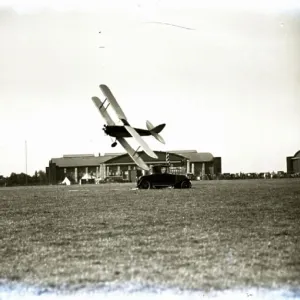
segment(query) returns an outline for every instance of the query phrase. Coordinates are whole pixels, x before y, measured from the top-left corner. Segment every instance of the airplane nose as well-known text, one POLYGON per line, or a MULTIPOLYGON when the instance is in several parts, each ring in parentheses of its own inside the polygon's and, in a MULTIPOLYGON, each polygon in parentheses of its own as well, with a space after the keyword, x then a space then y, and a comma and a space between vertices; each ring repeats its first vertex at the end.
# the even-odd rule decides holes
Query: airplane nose
POLYGON ((107 135, 107 128, 105 124, 102 129, 107 135))

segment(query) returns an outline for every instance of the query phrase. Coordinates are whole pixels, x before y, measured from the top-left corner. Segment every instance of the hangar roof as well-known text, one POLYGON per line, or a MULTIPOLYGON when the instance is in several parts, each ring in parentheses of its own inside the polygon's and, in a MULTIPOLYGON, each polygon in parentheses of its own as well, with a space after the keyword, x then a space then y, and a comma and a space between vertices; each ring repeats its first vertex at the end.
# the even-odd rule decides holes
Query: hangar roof
MULTIPOLYGON (((166 152, 160 151, 154 151, 155 153, 158 157, 158 159, 150 158, 145 152, 141 151, 137 152, 141 158, 147 163, 165 163, 166 161, 166 152)), ((133 161, 130 156, 126 153, 125 154, 114 157, 106 161, 105 163, 110 164, 124 164, 133 163, 133 161)), ((169 158, 171 162, 180 162, 182 161, 186 158, 176 153, 170 153, 169 158)))
POLYGON ((169 153, 176 153, 185 157, 191 161, 189 162, 208 162, 213 160, 214 158, 212 154, 207 152, 198 152, 195 150, 186 151, 186 150, 179 150, 175 151, 169 151, 169 153))
POLYGON ((291 158, 294 159, 300 159, 300 150, 295 153, 294 157, 291 158))
POLYGON ((90 166, 97 166, 111 158, 116 157, 111 155, 97 156, 70 156, 68 155, 67 157, 65 156, 61 158, 52 158, 51 161, 53 163, 60 167, 71 167, 90 166))
MULTIPOLYGON (((107 162, 108 163, 126 163, 130 158, 130 162, 132 161, 127 153, 106 153, 103 155, 96 156, 89 154, 85 154, 65 155, 60 158, 52 158, 50 161, 60 167, 69 167, 98 166, 103 163, 107 162)), ((176 150, 174 151, 166 151, 169 153, 174 155, 172 158, 170 154, 170 161, 180 161, 184 158, 188 159, 192 162, 208 162, 213 160, 213 154, 205 152, 200 152, 200 153, 195 150, 176 150)), ((144 152, 139 152, 142 157, 146 162, 157 161, 165 161, 166 152, 160 151, 155 151, 159 158, 158 160, 153 159, 148 157, 144 152)))

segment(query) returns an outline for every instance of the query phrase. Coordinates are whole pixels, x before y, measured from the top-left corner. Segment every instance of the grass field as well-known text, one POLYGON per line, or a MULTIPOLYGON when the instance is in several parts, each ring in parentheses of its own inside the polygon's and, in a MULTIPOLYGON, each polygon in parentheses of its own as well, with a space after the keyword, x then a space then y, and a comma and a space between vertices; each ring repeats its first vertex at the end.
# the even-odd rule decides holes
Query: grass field
POLYGON ((299 289, 300 277, 300 179, 295 179, 270 180, 212 181, 193 182, 193 188, 186 190, 132 190, 135 184, 118 184, 30 187, 4 188, 0 189, 0 277, 2 284, 19 283, 74 291, 83 288, 101 287, 108 283, 119 285, 130 283, 146 286, 155 286, 203 291, 252 288, 285 289, 299 289))

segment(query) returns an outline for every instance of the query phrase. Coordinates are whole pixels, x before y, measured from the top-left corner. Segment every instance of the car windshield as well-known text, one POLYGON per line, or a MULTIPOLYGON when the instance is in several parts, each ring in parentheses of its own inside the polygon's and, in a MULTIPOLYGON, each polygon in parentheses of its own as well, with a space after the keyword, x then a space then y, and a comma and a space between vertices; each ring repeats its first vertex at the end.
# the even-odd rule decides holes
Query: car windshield
POLYGON ((166 167, 162 167, 161 170, 162 175, 163 174, 167 172, 167 168, 166 167))

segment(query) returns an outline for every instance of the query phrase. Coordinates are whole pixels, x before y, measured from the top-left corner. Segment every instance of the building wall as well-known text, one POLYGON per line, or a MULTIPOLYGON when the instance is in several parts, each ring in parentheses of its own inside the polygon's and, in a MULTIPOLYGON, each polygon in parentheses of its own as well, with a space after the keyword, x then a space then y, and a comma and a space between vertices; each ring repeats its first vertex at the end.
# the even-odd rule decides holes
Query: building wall
POLYGON ((49 184, 56 184, 61 181, 65 178, 64 174, 64 170, 63 169, 58 167, 54 162, 53 164, 50 160, 49 165, 49 166, 50 167, 46 168, 48 180, 49 180, 49 184))
POLYGON ((222 173, 222 161, 221 157, 214 157, 214 174, 217 175, 222 173))
POLYGON ((295 173, 293 171, 293 163, 291 155, 290 157, 288 157, 286 158, 287 166, 287 174, 291 174, 295 173))
MULTIPOLYGON (((193 174, 198 177, 199 176, 202 174, 203 163, 201 162, 195 162, 191 164, 194 164, 194 170, 193 174)), ((192 166, 190 169, 192 173, 192 166)))
MULTIPOLYGON (((78 183, 84 174, 87 173, 99 177, 103 179, 109 176, 121 176, 125 179, 130 179, 132 171, 136 170, 137 177, 145 173, 146 172, 139 169, 128 155, 120 155, 122 156, 110 159, 103 163, 94 166, 60 167, 50 161, 49 162, 49 167, 46 168, 48 178, 50 184, 56 184, 63 181, 66 176, 73 181, 78 183)), ((222 172, 221 165, 221 157, 215 157, 213 161, 197 162, 192 162, 188 159, 178 154, 170 153, 169 157, 170 159, 170 165, 175 168, 180 168, 179 172, 192 173, 197 177, 206 174, 211 174, 209 175, 217 174, 222 172)), ((142 158, 148 159, 147 164, 151 167, 152 165, 164 163, 166 154, 163 152, 157 152, 159 159, 150 162, 145 153, 141 153, 142 158)))
POLYGON ((73 167, 70 167, 66 168, 60 168, 64 170, 64 178, 67 177, 73 180, 73 181, 77 180, 75 178, 75 168, 73 167))
POLYGON ((216 160, 209 162, 193 162, 191 163, 190 172, 192 173, 197 177, 205 174, 208 175, 215 175, 221 173, 221 164, 220 166, 221 160, 216 160), (194 164, 194 167, 191 165, 194 164), (194 169, 194 172, 191 171, 194 169))
POLYGON ((292 161, 293 167, 293 173, 300 173, 300 159, 296 159, 292 161))
POLYGON ((215 174, 214 167, 214 163, 213 161, 211 162, 205 163, 205 174, 215 175, 213 174, 215 174))
POLYGON ((286 158, 287 166, 287 173, 290 174, 300 173, 300 151, 298 151, 294 156, 290 156, 286 158))
POLYGON ((47 177, 48 177, 49 184, 55 184, 56 182, 56 164, 55 164, 50 161, 49 163, 49 167, 46 169, 47 173, 47 177))
POLYGON ((49 183, 50 184, 57 184, 63 181, 66 176, 75 182, 79 182, 79 181, 87 171, 88 173, 93 175, 96 176, 97 170, 99 174, 99 166, 91 166, 69 167, 60 167, 58 166, 54 163, 49 162, 49 167, 46 168, 47 175, 49 183))
MULTIPOLYGON (((180 163, 172 163, 170 164, 173 169, 180 168, 180 173, 187 173, 188 169, 189 169, 189 173, 193 173, 197 177, 205 174, 210 175, 218 174, 221 169, 221 166, 217 164, 222 161, 219 159, 216 165, 216 161, 206 162, 188 162, 185 164, 189 164, 189 168, 187 165, 180 163)), ((130 174, 130 170, 137 170, 137 176, 143 175, 143 171, 138 168, 132 163, 128 164, 124 164, 119 166, 114 164, 106 164, 106 176, 121 176, 125 179, 129 180, 130 174)), ((148 163, 149 167, 154 166, 156 163, 148 163)), ((151 172, 144 172, 145 174, 149 174, 151 172)))
MULTIPOLYGON (((132 181, 132 178, 134 178, 133 182, 134 180, 135 182, 135 176, 139 176, 152 173, 149 171, 140 170, 135 164, 130 162, 131 163, 118 165, 114 164, 105 164, 106 174, 107 175, 103 178, 111 176, 121 176, 126 180, 132 181), (133 170, 135 175, 133 176, 132 174, 133 170)), ((182 162, 174 163, 171 162, 170 166, 174 169, 175 168, 180 168, 186 170, 186 168, 182 166, 182 162)), ((153 162, 154 163, 148 163, 149 167, 155 166, 157 163, 153 162)), ((104 164, 103 164, 99 166, 101 167, 99 168, 104 168, 104 164)))

